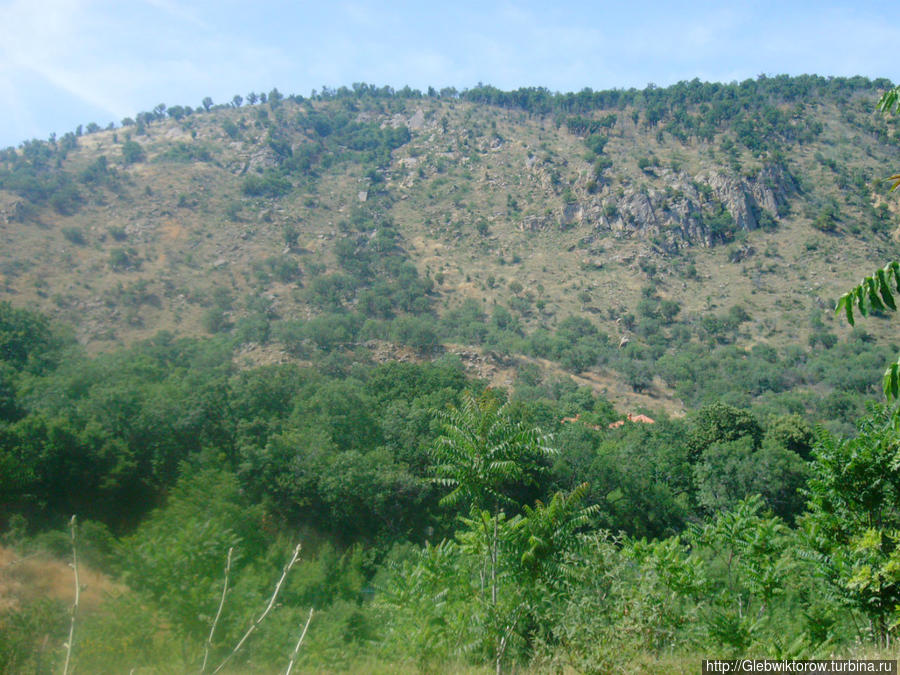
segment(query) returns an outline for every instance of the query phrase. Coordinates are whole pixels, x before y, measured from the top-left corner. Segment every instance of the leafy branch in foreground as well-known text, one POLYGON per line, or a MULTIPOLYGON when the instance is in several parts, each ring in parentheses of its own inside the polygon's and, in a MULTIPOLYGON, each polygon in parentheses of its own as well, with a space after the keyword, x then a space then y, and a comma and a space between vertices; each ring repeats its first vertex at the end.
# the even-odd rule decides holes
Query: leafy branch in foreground
MULTIPOLYGON (((877 109, 881 112, 888 114, 895 112, 900 112, 900 85, 885 91, 880 98, 877 104, 877 109)), ((892 181, 891 191, 896 190, 900 185, 900 174, 893 174, 886 179, 892 181)))
MULTIPOLYGON (((864 277, 862 281, 839 298, 834 312, 838 314, 843 310, 850 326, 855 325, 854 305, 862 316, 866 316, 873 311, 896 311, 898 307, 893 294, 900 293, 900 262, 892 261, 869 276, 864 277)), ((897 399, 900 394, 900 358, 895 362, 890 364, 884 374, 883 381, 883 390, 888 399, 897 399)), ((897 183, 900 184, 900 176, 897 183)))
POLYGON ((877 103, 877 109, 881 112, 888 114, 892 112, 900 112, 900 86, 896 86, 884 92, 877 103))

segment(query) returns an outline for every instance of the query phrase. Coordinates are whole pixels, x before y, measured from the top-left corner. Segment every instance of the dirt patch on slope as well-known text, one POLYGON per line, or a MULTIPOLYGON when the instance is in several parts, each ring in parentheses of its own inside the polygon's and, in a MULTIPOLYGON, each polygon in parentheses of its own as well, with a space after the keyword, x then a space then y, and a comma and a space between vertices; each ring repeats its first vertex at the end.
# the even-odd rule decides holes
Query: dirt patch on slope
POLYGON ((184 234, 184 227, 178 222, 172 219, 168 219, 160 225, 160 230, 165 241, 173 241, 181 238, 184 234))
MULTIPOLYGON (((41 598, 55 599, 69 606, 74 602, 74 573, 69 564, 42 553, 25 555, 20 555, 12 549, 0 546, 0 613, 17 608, 21 604, 41 598)), ((108 576, 79 563, 79 580, 82 587, 79 603, 79 611, 89 612, 98 608, 109 595, 124 591, 125 587, 113 581, 108 576)))
MULTIPOLYGON (((576 375, 565 371, 552 361, 520 355, 504 355, 466 345, 445 344, 445 352, 458 355, 468 376, 485 380, 491 387, 511 390, 514 385, 518 367, 527 363, 536 364, 545 376, 570 377, 580 386, 591 388, 594 393, 607 399, 618 409, 624 411, 634 411, 638 409, 661 410, 673 417, 681 417, 685 415, 684 405, 660 378, 655 377, 646 392, 635 392, 614 372, 597 370, 585 371, 576 375)), ((365 344, 370 350, 374 361, 381 363, 388 361, 399 361, 419 363, 431 360, 407 347, 379 341, 371 341, 365 344)))

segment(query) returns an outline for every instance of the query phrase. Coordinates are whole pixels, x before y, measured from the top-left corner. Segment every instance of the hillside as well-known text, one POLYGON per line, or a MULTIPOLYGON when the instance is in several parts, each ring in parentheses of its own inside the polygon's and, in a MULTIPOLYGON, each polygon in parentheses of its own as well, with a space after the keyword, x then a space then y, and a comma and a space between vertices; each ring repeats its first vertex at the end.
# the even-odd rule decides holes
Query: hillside
MULTIPOLYGON (((397 355, 391 344, 408 345, 411 358, 430 358, 450 343, 474 372, 510 385, 517 364, 572 373, 622 405, 662 406, 673 413, 698 402, 677 377, 654 365, 695 345, 712 349, 832 345, 850 332, 831 316, 835 297, 874 265, 897 254, 897 207, 881 180, 895 165, 900 137, 894 124, 872 111, 884 83, 855 78, 778 77, 727 85, 684 83, 666 88, 553 95, 541 89, 504 93, 489 87, 425 94, 361 86, 304 97, 282 97, 276 90, 251 106, 159 107, 118 128, 25 143, 0 154, 0 289, 15 306, 36 308, 73 327, 80 342, 96 353, 167 331, 181 336, 228 333, 247 364, 311 358, 324 352, 355 350, 397 355)), ((887 340, 891 327, 872 321, 865 330, 887 340)), ((782 387, 818 386, 815 379, 782 387)))
POLYGON ((777 77, 726 85, 692 82, 661 89, 553 94, 544 90, 393 91, 360 85, 303 98, 253 94, 246 104, 159 107, 113 129, 89 128, 0 152, 0 674, 36 672, 192 672, 311 672, 696 672, 698 654, 776 659, 896 656, 900 600, 898 408, 877 404, 884 366, 897 358, 895 302, 900 273, 856 291, 871 311, 852 328, 832 312, 836 297, 899 252, 897 200, 882 179, 899 165, 896 121, 871 112, 884 81, 777 77))

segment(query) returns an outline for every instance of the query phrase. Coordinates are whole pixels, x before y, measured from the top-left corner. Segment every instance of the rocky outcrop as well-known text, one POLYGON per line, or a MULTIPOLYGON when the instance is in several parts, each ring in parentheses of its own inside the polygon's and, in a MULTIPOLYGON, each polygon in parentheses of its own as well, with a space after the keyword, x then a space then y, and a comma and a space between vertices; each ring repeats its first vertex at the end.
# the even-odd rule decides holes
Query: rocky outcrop
POLYGON ((585 220, 594 223, 599 229, 607 229, 625 236, 637 235, 643 238, 654 238, 665 244, 667 248, 678 248, 687 243, 699 243, 708 246, 712 243, 704 225, 702 209, 703 197, 690 181, 686 181, 676 189, 670 188, 666 190, 626 188, 620 196, 604 198, 586 211, 585 220))
POLYGON ((425 125, 425 116, 422 109, 418 108, 415 113, 411 116, 407 122, 407 125, 412 132, 412 130, 419 131, 423 129, 425 125))
POLYGON ((561 228, 568 228, 582 223, 584 215, 584 209, 582 205, 578 203, 569 203, 564 206, 560 224, 561 228))
POLYGON ((698 175, 695 180, 710 187, 717 198, 731 215, 738 229, 751 230, 759 228, 758 215, 761 211, 767 211, 774 219, 792 192, 797 191, 792 179, 786 175, 782 167, 777 165, 767 165, 752 178, 731 176, 720 171, 711 171, 698 175))
POLYGON ((249 171, 258 172, 274 168, 278 166, 278 158, 274 151, 268 146, 255 147, 243 161, 232 164, 230 167, 233 173, 241 175, 245 174, 249 171))
POLYGON ((565 205, 562 222, 567 223, 567 213, 580 213, 580 219, 598 228, 610 230, 626 236, 634 235, 654 239, 666 249, 676 249, 688 244, 712 245, 725 238, 728 232, 757 229, 760 225, 760 214, 765 213, 773 220, 796 188, 792 178, 778 165, 768 165, 751 177, 736 176, 720 171, 705 171, 692 178, 685 174, 664 170, 659 174, 663 184, 652 187, 626 187, 617 194, 603 196, 585 205, 565 205), (726 218, 731 220, 730 226, 722 222, 723 209, 726 218))
POLYGON ((395 113, 395 114, 381 124, 380 127, 383 129, 389 127, 396 129, 406 126, 408 127, 408 123, 407 118, 403 115, 399 113, 395 113))
POLYGON ((770 213, 775 214, 787 203, 791 195, 797 192, 797 187, 792 176, 784 171, 783 167, 779 165, 766 165, 753 180, 748 184, 756 203, 770 213))
POLYGON ((520 225, 520 230, 534 232, 549 229, 552 225, 552 220, 548 216, 534 215, 531 215, 524 217, 520 225))
POLYGON ((752 196, 745 181, 719 171, 711 171, 698 175, 695 179, 699 184, 708 186, 712 190, 715 197, 731 215, 737 229, 746 230, 755 230, 758 226, 757 220, 754 214, 754 205, 752 196))
POLYGON ((0 223, 7 224, 25 222, 28 216, 29 208, 27 204, 23 201, 19 200, 0 208, 0 223))

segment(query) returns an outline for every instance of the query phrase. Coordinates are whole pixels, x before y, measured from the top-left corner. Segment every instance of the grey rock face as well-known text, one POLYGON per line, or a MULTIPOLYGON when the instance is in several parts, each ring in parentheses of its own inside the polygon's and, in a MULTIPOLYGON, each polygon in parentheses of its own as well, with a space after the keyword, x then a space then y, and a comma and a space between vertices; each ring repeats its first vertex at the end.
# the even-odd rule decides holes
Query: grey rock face
MULTIPOLYGON (((598 228, 611 230, 625 236, 634 235, 655 239, 667 249, 676 249, 691 244, 710 246, 716 243, 717 234, 708 227, 709 216, 724 208, 732 220, 734 230, 753 230, 759 227, 759 213, 766 212, 774 219, 796 188, 792 179, 779 165, 767 165, 754 177, 735 176, 721 171, 703 172, 691 178, 685 174, 664 170, 660 176, 664 181, 664 188, 627 187, 618 195, 595 200, 583 206, 578 205, 584 221, 598 228)), ((566 223, 566 217, 573 205, 567 205, 561 222, 566 223)))
POLYGON ((753 209, 754 203, 749 187, 745 180, 736 178, 718 171, 712 171, 697 176, 696 180, 710 187, 718 201, 722 203, 731 215, 738 229, 753 230, 757 228, 758 224, 753 209))
POLYGON ((582 205, 578 203, 569 203, 564 206, 562 217, 560 223, 561 227, 568 228, 579 224, 582 222, 584 215, 584 209, 582 205))
POLYGON ((414 114, 410 117, 407 123, 410 130, 420 130, 424 127, 425 123, 425 118, 423 110, 419 107, 414 114))

